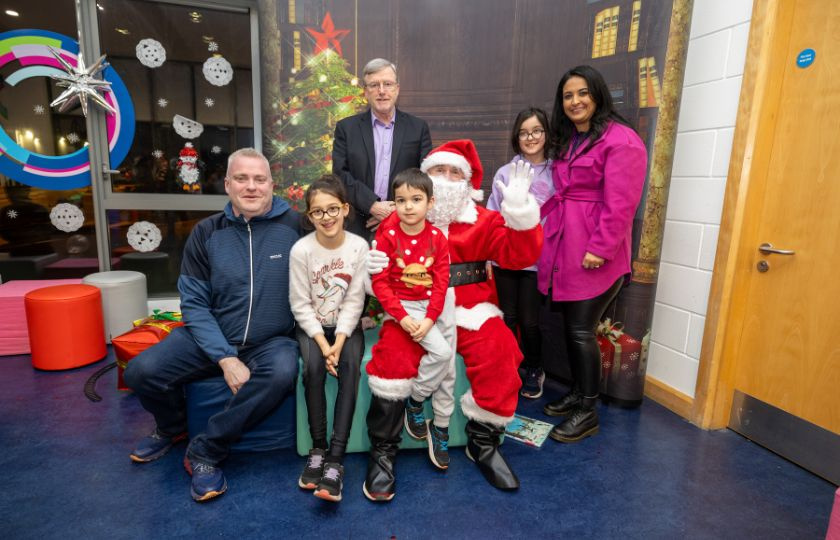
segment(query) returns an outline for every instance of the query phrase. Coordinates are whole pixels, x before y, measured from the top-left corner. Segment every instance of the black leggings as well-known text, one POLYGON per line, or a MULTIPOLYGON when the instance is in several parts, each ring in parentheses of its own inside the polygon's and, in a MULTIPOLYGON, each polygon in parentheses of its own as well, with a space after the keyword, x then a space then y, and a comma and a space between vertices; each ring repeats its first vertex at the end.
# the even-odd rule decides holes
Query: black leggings
POLYGON ((544 299, 537 287, 537 272, 529 270, 511 270, 494 267, 494 275, 500 307, 504 315, 504 322, 516 336, 519 327, 520 347, 524 355, 523 366, 530 368, 542 368, 541 351, 541 339, 538 315, 544 299))
MULTIPOLYGON (((350 432, 355 407, 360 374, 360 367, 364 351, 364 337, 361 329, 357 328, 347 337, 339 358, 338 370, 338 391, 335 404, 333 428, 327 459, 342 462, 350 432)), ((304 364, 303 376, 304 390, 311 436, 315 447, 325 446, 327 425, 325 382, 327 373, 325 360, 317 343, 298 327, 297 336, 304 364)), ((335 343, 335 328, 324 328, 325 337, 330 344, 335 343)))
POLYGON ((619 278, 607 291, 594 298, 577 301, 560 301, 552 302, 551 310, 562 313, 564 322, 567 347, 567 353, 574 382, 574 386, 584 397, 593 398, 598 396, 601 370, 600 353, 595 333, 599 322, 604 312, 619 291, 623 282, 623 278, 619 278))

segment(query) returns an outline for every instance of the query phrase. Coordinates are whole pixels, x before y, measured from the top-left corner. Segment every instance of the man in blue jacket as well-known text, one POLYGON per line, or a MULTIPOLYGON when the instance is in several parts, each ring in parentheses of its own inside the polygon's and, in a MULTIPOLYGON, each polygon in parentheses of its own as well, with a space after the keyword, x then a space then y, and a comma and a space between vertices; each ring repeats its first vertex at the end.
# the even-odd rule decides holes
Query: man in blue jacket
POLYGON ((273 184, 267 159, 257 150, 246 148, 235 151, 229 158, 225 186, 230 201, 223 212, 206 218, 196 225, 185 246, 178 286, 185 326, 174 330, 167 339, 143 352, 130 362, 125 372, 125 381, 135 392, 144 408, 155 416, 155 430, 140 442, 130 456, 133 461, 143 463, 160 458, 176 443, 186 438, 186 408, 182 385, 189 382, 222 374, 231 391, 231 397, 225 409, 209 419, 206 431, 195 436, 187 448, 184 465, 192 475, 191 494, 196 501, 205 501, 222 494, 227 488, 226 480, 218 464, 227 456, 230 446, 246 431, 258 423, 293 391, 297 372, 298 346, 294 336, 294 322, 289 303, 289 251, 299 236, 299 216, 280 198, 273 196, 273 184))

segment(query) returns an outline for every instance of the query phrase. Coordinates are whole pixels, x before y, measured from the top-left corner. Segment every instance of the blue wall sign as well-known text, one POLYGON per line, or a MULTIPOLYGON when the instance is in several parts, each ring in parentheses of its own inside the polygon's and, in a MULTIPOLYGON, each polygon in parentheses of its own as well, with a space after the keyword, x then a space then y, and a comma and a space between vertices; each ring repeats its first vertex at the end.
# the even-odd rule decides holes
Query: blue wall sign
POLYGON ((809 49, 805 49, 798 54, 796 62, 798 67, 803 68, 807 68, 814 62, 816 53, 814 49, 807 48, 809 49))

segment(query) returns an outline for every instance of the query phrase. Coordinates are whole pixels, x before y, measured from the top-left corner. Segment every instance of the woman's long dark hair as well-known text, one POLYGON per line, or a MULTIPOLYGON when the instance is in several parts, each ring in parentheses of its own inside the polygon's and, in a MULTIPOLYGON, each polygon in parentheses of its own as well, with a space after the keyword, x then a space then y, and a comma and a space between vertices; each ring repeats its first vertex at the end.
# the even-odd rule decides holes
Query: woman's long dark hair
POLYGON ((573 77, 579 77, 585 80, 591 97, 595 105, 595 111, 591 119, 587 139, 587 147, 599 138, 606 128, 609 121, 618 122, 634 129, 627 120, 615 111, 609 88, 600 72, 588 65, 581 65, 571 69, 564 74, 558 84, 551 121, 551 131, 554 153, 553 157, 558 158, 566 153, 577 130, 573 122, 566 116, 564 108, 563 89, 568 80, 573 77))

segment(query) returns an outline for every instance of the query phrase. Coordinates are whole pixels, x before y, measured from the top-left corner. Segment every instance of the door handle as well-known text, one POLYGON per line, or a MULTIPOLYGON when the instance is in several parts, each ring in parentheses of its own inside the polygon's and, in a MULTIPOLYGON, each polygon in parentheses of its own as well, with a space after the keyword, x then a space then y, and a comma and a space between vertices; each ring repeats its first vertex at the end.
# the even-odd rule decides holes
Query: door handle
POLYGON ((117 170, 111 169, 106 164, 102 164, 102 172, 107 175, 118 175, 122 174, 121 171, 117 170))
POLYGON ((773 248, 772 244, 768 243, 762 243, 758 248, 761 253, 766 254, 792 255, 796 254, 794 250, 789 250, 783 249, 773 248))

